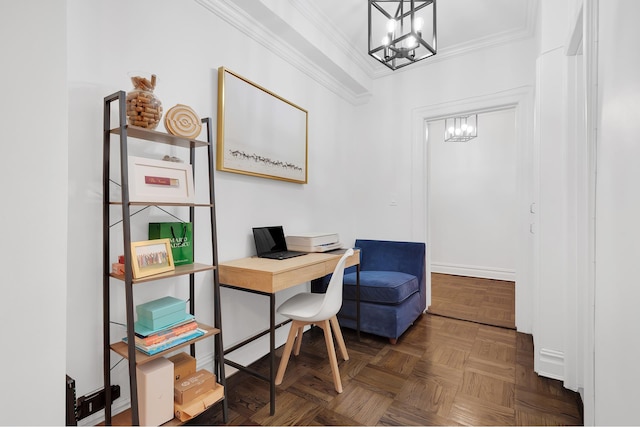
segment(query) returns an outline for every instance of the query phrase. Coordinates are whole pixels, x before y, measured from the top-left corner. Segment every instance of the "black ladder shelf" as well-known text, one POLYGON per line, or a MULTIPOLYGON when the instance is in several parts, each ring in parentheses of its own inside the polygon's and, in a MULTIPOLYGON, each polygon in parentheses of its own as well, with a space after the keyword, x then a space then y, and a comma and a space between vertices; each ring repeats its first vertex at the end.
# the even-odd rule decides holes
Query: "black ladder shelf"
MULTIPOLYGON (((195 342, 210 337, 214 337, 214 354, 213 371, 219 386, 223 387, 223 396, 215 405, 222 404, 224 423, 228 418, 221 319, 216 227, 214 181, 214 156, 211 118, 201 119, 206 129, 207 142, 126 125, 126 92, 119 91, 104 98, 103 171, 103 358, 105 401, 105 425, 112 425, 111 396, 111 352, 128 359, 131 404, 130 417, 125 424, 140 425, 138 403, 136 366, 157 358, 183 347, 189 346, 191 356, 195 357, 195 342), (205 335, 149 357, 135 349, 133 285, 146 282, 189 274, 189 314, 195 314, 195 274, 211 271, 213 277, 214 323, 211 327, 198 322, 200 328, 206 331, 205 335), (133 279, 131 252, 131 206, 185 206, 189 208, 189 222, 194 222, 196 208, 208 209, 210 218, 212 258, 212 264, 195 263, 176 267, 175 271, 137 279, 133 279), (196 152, 198 148, 206 148, 208 156, 209 202, 202 204, 194 203, 130 202, 128 176, 128 138, 155 143, 166 144, 189 149, 189 156, 195 182, 196 152), (110 292, 112 282, 124 282, 126 317, 126 329, 127 343, 120 341, 112 342, 110 330, 111 321, 110 292), (118 275, 111 272, 110 243, 111 229, 110 208, 114 205, 121 205, 125 269, 124 275, 118 275), (114 135, 119 135, 121 201, 110 201, 110 183, 114 181, 110 178, 111 140, 114 135), (116 101, 118 108, 118 126, 111 129, 112 105, 116 101)), ((181 424, 175 417, 169 424, 181 424)), ((194 223, 193 229, 194 241, 196 236, 194 223)))

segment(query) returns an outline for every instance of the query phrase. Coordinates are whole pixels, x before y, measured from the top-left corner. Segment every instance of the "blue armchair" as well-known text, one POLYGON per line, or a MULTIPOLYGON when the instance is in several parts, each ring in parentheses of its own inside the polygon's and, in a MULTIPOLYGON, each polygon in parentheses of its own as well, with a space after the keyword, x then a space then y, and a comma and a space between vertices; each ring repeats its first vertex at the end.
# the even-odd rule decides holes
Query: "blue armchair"
MULTIPOLYGON (((425 259, 426 247, 424 243, 357 239, 354 246, 360 249, 360 327, 361 331, 389 338, 393 344, 426 309, 426 272, 425 259)), ((343 304, 338 316, 341 326, 356 330, 356 267, 350 267, 344 272, 343 304)), ((324 292, 331 276, 312 282, 312 292, 324 292)))

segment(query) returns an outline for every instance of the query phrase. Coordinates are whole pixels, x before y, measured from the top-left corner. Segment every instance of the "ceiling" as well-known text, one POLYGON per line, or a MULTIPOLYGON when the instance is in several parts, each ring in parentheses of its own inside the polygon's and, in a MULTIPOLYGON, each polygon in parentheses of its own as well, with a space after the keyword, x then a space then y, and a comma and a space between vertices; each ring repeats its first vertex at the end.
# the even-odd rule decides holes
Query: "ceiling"
POLYGON ((396 71, 392 71, 368 55, 368 0, 194 0, 283 58, 331 90, 355 104, 363 103, 369 98, 372 81, 378 78, 431 64, 459 54, 533 36, 538 0, 437 0, 437 55, 396 71))

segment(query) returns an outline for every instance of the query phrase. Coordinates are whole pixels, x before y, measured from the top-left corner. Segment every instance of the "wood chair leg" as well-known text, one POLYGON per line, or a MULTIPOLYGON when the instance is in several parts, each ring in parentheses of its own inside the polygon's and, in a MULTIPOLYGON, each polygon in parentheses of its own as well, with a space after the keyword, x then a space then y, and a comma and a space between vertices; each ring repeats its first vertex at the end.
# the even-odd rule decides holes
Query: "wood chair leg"
POLYGON ((331 330, 331 326, 329 320, 325 320, 318 324, 324 331, 325 341, 332 371, 335 388, 338 393, 342 393, 343 390, 342 387, 339 369, 338 367, 336 353, 333 341, 331 330))
POLYGON ((275 381, 275 385, 280 385, 282 382, 294 343, 295 338, 298 331, 300 327, 297 321, 293 320, 291 324, 290 330, 288 336, 281 359, 279 367, 277 373, 275 381))
POLYGON ((330 320, 331 325, 333 329, 334 334, 343 359, 345 360, 349 360, 348 354, 342 333, 336 316, 333 316, 330 320))
POLYGON ((294 354, 296 356, 298 356, 300 352, 302 341, 304 330, 304 326, 307 324, 302 324, 298 329, 295 343, 294 354))

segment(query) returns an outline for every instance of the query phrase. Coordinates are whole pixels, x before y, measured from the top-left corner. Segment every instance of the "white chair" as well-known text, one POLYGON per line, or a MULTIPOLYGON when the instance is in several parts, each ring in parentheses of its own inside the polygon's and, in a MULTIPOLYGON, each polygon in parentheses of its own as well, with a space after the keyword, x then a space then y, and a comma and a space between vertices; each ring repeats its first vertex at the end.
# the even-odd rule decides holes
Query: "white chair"
POLYGON ((342 387, 331 329, 332 327, 344 361, 349 359, 344 341, 336 315, 342 306, 342 292, 345 260, 355 252, 349 248, 341 258, 336 266, 325 293, 300 293, 293 296, 279 306, 277 312, 286 317, 292 319, 291 326, 287 340, 276 377, 275 384, 279 386, 282 382, 294 343, 296 344, 294 354, 298 355, 300 350, 304 326, 314 324, 323 329, 336 391, 342 393, 342 387))

